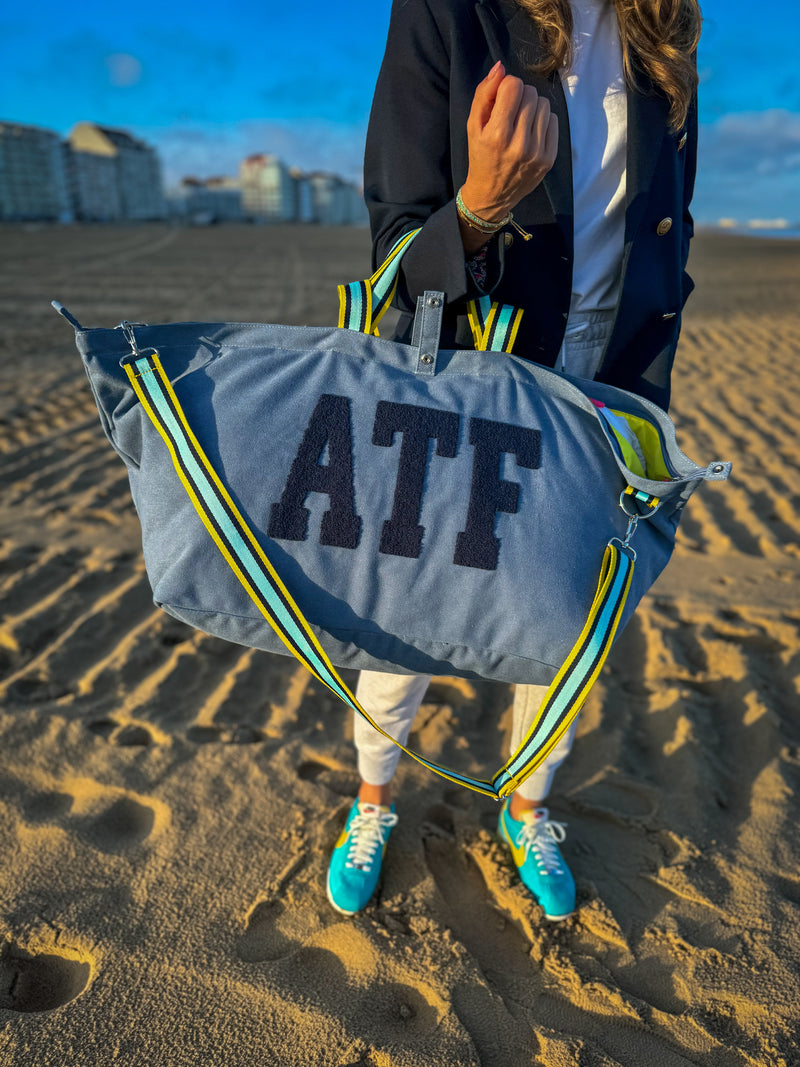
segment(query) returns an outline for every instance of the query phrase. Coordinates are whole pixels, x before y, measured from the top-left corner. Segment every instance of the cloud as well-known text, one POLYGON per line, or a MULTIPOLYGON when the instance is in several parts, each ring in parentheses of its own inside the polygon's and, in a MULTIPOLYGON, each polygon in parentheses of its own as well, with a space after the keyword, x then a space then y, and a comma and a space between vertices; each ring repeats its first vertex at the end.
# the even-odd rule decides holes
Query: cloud
POLYGON ((795 222, 800 219, 800 114, 783 108, 727 114, 713 123, 701 123, 698 150, 698 169, 692 211, 697 221, 711 222, 722 216, 743 217, 784 216, 795 222))
POLYGON ((338 174, 361 185, 366 124, 340 124, 318 120, 291 122, 248 120, 235 123, 197 126, 182 125, 160 129, 137 127, 134 132, 156 148, 162 161, 165 185, 172 186, 185 176, 191 175, 202 178, 218 175, 237 175, 241 161, 250 154, 262 152, 278 155, 288 166, 297 166, 304 170, 327 170, 338 174))
POLYGON ((739 167, 747 167, 748 163, 759 158, 769 157, 779 161, 786 158, 787 153, 796 152, 800 146, 800 114, 783 109, 771 109, 759 112, 745 112, 729 114, 708 125, 704 125, 701 134, 701 146, 715 158, 738 162, 739 167))

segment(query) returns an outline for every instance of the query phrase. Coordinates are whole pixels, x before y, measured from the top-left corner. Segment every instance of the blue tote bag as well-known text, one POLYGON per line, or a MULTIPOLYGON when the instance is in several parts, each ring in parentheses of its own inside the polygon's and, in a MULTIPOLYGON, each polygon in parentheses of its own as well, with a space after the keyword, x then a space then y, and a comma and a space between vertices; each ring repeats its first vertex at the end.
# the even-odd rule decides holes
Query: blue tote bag
POLYGON ((295 655, 329 688, 380 730, 343 682, 335 667, 465 676, 550 686, 538 716, 517 753, 490 779, 472 778, 408 753, 444 777, 495 797, 506 796, 540 764, 576 715, 620 630, 669 559, 682 509, 700 481, 727 479, 731 464, 716 460, 702 467, 680 452, 671 419, 650 401, 607 385, 559 374, 511 354, 522 311, 483 300, 469 306, 476 350, 439 350, 444 293, 420 296, 411 344, 380 339, 376 325, 392 299, 402 255, 418 232, 403 236, 372 279, 340 287, 340 323, 334 328, 242 323, 122 323, 113 329, 83 328, 61 303, 52 304, 73 326, 105 432, 127 466, 155 602, 170 614, 205 632, 258 649, 295 655))

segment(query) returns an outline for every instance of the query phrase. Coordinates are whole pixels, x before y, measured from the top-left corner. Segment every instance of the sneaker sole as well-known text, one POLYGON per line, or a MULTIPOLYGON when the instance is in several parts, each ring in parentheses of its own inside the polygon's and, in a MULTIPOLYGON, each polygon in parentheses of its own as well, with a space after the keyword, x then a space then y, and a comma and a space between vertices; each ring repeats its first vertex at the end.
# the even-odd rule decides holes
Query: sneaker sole
POLYGON ((326 892, 327 898, 332 907, 339 913, 345 916, 350 917, 358 914, 358 910, 354 911, 349 911, 341 907, 334 901, 331 890, 329 878, 326 881, 326 892))

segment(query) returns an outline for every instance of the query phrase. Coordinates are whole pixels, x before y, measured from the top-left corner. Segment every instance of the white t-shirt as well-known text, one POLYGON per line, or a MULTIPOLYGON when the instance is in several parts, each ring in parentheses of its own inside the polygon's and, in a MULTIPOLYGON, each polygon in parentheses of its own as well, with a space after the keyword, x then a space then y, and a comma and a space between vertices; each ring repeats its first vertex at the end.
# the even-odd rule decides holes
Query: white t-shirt
POLYGON ((560 71, 568 109, 572 155, 574 214, 574 265, 570 312, 615 308, 619 294, 624 237, 626 189, 627 94, 622 67, 621 45, 613 0, 572 0, 574 58, 571 68, 560 71))

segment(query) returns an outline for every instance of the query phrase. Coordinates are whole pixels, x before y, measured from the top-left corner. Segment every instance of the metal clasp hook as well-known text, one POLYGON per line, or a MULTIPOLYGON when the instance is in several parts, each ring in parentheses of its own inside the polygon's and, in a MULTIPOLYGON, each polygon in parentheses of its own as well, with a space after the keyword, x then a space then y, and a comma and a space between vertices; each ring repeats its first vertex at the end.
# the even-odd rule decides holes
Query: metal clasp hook
POLYGON ((125 336, 132 350, 133 355, 137 356, 141 353, 138 347, 133 329, 136 326, 146 326, 149 324, 142 322, 131 322, 124 320, 113 328, 118 329, 122 329, 125 336))
POLYGON ((624 541, 616 537, 611 539, 610 544, 615 544, 624 552, 628 555, 632 562, 636 563, 637 555, 635 549, 631 546, 630 542, 638 527, 639 517, 629 515, 627 529, 625 534, 624 541))

